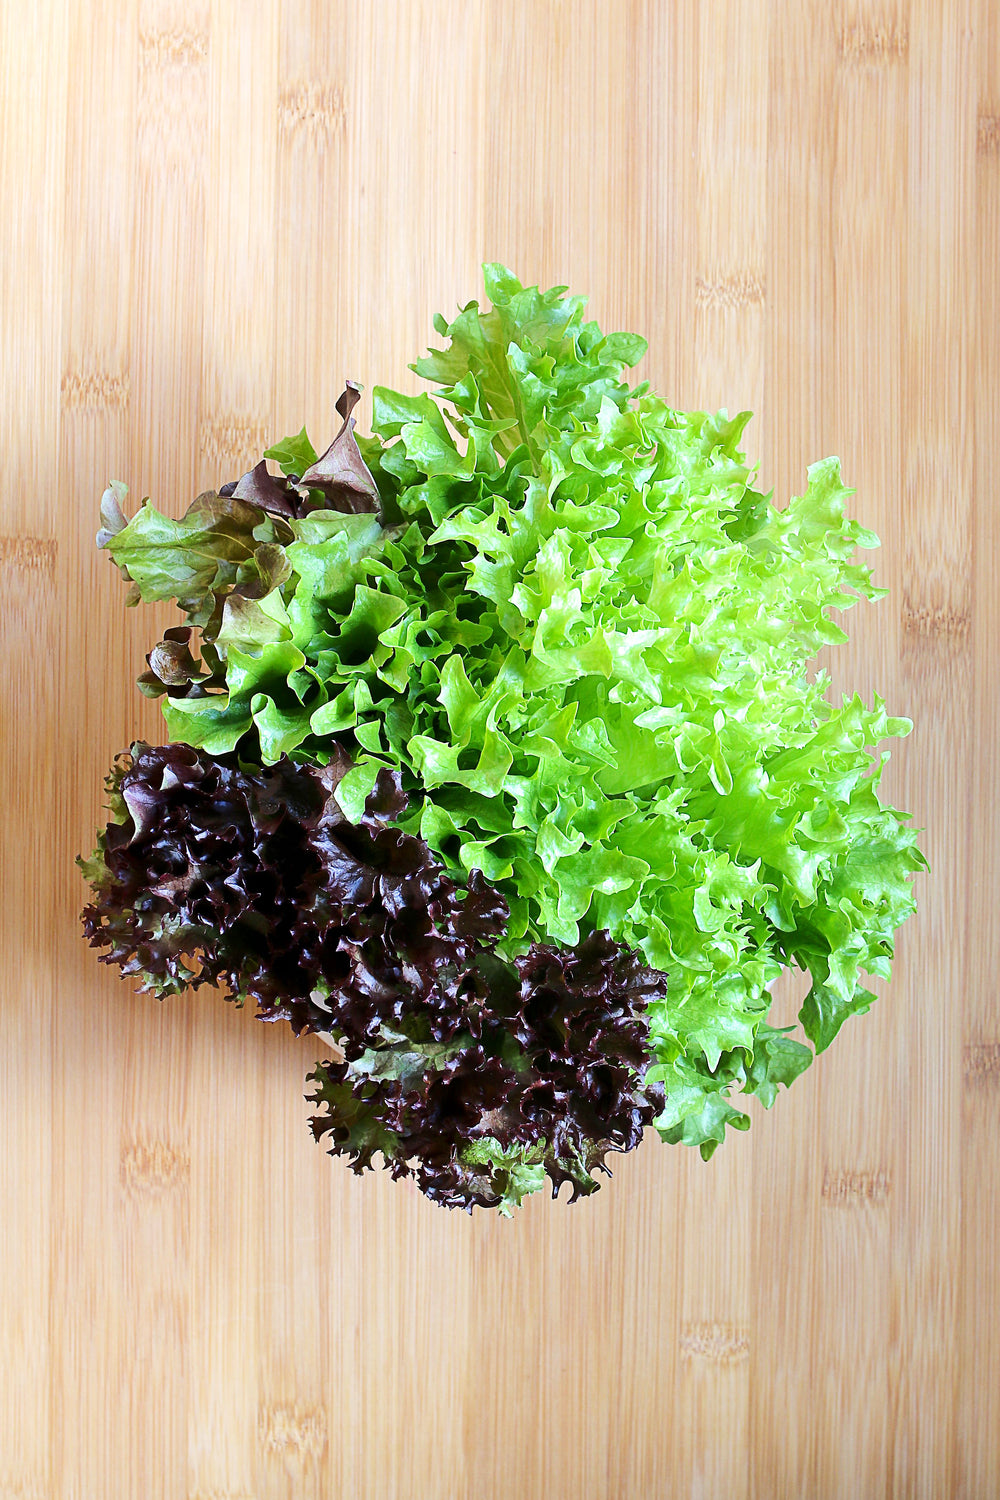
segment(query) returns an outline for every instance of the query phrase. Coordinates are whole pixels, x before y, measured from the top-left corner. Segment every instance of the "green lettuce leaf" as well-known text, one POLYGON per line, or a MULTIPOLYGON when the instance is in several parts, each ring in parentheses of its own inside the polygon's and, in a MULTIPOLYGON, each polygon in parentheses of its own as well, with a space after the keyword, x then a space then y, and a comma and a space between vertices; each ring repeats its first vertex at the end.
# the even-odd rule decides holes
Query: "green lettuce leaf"
MULTIPOLYGON (((275 544, 281 533, 279 523, 258 508, 235 498, 207 492, 197 497, 180 521, 164 516, 146 500, 128 523, 109 528, 106 521, 99 538, 127 580, 133 584, 127 603, 175 600, 194 625, 208 624, 218 595, 227 593, 239 583, 259 575, 256 556, 262 544, 275 544)), ((125 487, 119 484, 108 489, 117 491, 116 505, 125 498, 125 487)))

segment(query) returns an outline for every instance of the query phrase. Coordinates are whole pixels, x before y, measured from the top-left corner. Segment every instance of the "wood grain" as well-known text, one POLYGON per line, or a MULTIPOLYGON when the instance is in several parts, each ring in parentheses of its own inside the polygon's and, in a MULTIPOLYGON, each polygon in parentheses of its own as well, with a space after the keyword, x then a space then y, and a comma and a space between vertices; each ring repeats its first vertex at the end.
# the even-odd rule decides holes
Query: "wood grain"
MULTIPOLYGON (((618 0, 366 0, 122 0, 0 8, 0 184, 5 252, 0 286, 2 718, 0 1022, 0 1500, 614 1500, 903 1497, 985 1500, 1000 1492, 1000 964, 995 747, 1000 737, 1000 535, 994 475, 1000 440, 1000 18, 991 0, 618 0), (917 723, 885 774, 888 798, 913 810, 932 864, 881 1003, 711 1163, 651 1140, 617 1167, 614 1184, 574 1210, 533 1200, 511 1224, 444 1213, 381 1175, 358 1181, 313 1145, 302 1080, 320 1049, 205 996, 156 1006, 99 967, 79 936, 76 852, 91 846, 108 762, 135 735, 158 736, 157 710, 130 686, 169 609, 124 612, 121 585, 93 547, 97 496, 112 475, 177 514, 197 490, 238 474, 265 442, 304 423, 321 438, 344 376, 418 389, 408 365, 431 339, 431 317, 479 293, 479 261, 497 258, 529 280, 590 292, 593 316, 651 339, 643 373, 678 405, 754 409, 747 443, 780 500, 801 488, 809 461, 839 452, 857 513, 883 537, 876 573, 892 597, 851 617, 852 642, 829 656, 835 690, 876 691, 917 723)), ((791 1020, 799 997, 787 982, 776 1009, 791 1020)))

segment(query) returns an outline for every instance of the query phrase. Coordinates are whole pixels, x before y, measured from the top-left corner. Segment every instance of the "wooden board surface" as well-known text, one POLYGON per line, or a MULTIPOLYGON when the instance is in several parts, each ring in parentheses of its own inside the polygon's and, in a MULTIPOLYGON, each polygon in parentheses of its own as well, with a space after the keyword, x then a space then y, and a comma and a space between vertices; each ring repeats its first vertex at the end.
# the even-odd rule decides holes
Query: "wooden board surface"
POLYGON ((2 409, 0 871, 0 1500, 614 1500, 905 1497, 981 1500, 1000 1494, 1000 1023, 996 748, 1000 727, 1000 513, 996 501, 1000 376, 1000 14, 991 0, 256 0, 37 0, 1 8, 2 409), (802 486, 807 462, 839 452, 857 514, 883 538, 876 574, 892 597, 851 616, 852 641, 831 659, 836 687, 879 692, 916 722, 884 781, 889 800, 914 811, 931 864, 888 991, 747 1135, 733 1138, 711 1163, 652 1139, 618 1165, 613 1184, 573 1210, 538 1197, 512 1223, 446 1213, 380 1175, 357 1180, 311 1142, 302 1079, 317 1048, 206 996, 163 1004, 136 998, 82 943, 75 853, 91 846, 107 764, 138 733, 159 738, 157 712, 131 686, 167 609, 125 613, 120 581, 93 545, 98 494, 112 474, 174 512, 290 429, 329 432, 343 376, 417 389, 406 367, 431 338, 431 315, 477 295, 482 259, 590 294, 593 317, 649 336, 644 373, 675 405, 755 409, 747 442, 781 501, 802 486))

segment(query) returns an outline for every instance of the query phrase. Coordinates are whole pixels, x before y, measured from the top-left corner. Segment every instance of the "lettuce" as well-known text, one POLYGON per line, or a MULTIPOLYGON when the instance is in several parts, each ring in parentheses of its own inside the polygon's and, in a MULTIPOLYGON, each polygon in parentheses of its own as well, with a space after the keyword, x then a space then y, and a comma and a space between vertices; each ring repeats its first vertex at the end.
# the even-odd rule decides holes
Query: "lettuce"
POLYGON ((489 309, 470 301, 451 322, 434 320, 442 344, 411 367, 435 387, 419 397, 373 388, 373 437, 354 438, 351 385, 338 408, 345 424, 321 460, 304 430, 267 451, 283 479, 261 466, 171 523, 146 505, 126 523, 121 485, 108 491, 102 540, 141 598, 175 597, 202 638, 200 661, 178 630, 153 650, 143 689, 160 694, 171 739, 268 767, 286 758, 321 768, 342 744, 354 762, 339 797, 356 816, 384 770, 397 776, 407 805, 397 827, 422 840, 459 888, 479 870, 510 909, 496 952, 509 964, 540 943, 570 949, 601 931, 669 978, 646 1006, 651 1082, 663 1090, 656 1126, 665 1140, 695 1143, 707 1158, 730 1127, 746 1128, 730 1094, 755 1093, 766 1105, 809 1064, 811 1048, 768 1025, 771 985, 789 965, 811 979, 799 1021, 817 1053, 874 1000, 865 976, 889 977, 895 930, 912 910, 911 877, 925 865, 906 815, 881 804, 876 790, 888 753, 875 747, 911 729, 879 699, 829 701, 827 675, 810 667, 817 650, 846 640, 838 615, 883 594, 855 554, 878 540, 849 516, 837 458, 811 465, 804 491, 779 509, 759 487, 740 445, 749 414, 680 412, 625 374, 645 353, 645 340, 584 321, 584 299, 522 285, 504 266, 484 267, 489 309))

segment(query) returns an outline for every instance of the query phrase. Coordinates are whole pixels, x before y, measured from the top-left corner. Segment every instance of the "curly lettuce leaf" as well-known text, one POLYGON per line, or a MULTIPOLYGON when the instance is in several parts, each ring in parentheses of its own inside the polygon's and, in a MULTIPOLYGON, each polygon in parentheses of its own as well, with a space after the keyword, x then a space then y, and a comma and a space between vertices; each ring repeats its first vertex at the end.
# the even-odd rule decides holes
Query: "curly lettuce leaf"
POLYGON ((318 460, 318 455, 303 426, 298 434, 286 437, 265 450, 262 457, 277 463, 286 477, 292 475, 300 477, 318 460))
MULTIPOLYGON (((210 491, 198 496, 180 520, 170 519, 146 501, 126 525, 101 530, 101 542, 132 586, 127 603, 174 600, 194 624, 206 624, 214 607, 216 595, 229 590, 255 572, 254 559, 260 545, 278 541, 279 526, 258 507, 210 491)), ((119 507, 126 493, 124 484, 108 487, 116 490, 119 507)))

